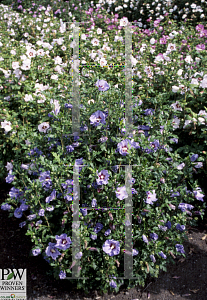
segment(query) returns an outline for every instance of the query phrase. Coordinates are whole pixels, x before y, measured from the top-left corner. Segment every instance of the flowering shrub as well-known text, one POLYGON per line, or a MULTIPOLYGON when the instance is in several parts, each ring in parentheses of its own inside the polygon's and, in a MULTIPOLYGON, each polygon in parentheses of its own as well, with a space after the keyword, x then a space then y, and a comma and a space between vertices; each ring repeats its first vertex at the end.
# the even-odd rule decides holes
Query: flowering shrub
MULTIPOLYGON (((185 255, 182 243, 188 221, 198 214, 203 218, 204 195, 197 182, 193 178, 192 171, 203 167, 206 139, 203 146, 194 143, 190 147, 176 148, 181 132, 187 136, 191 135, 200 139, 206 137, 207 111, 203 104, 206 96, 206 56, 205 45, 206 31, 201 23, 194 28, 179 28, 174 21, 170 21, 166 13, 164 20, 154 20, 154 30, 142 30, 132 25, 132 47, 137 50, 131 57, 133 80, 132 115, 133 125, 129 134, 127 130, 124 102, 125 59, 124 30, 128 23, 128 18, 116 19, 114 27, 107 28, 107 23, 97 21, 98 27, 88 27, 87 22, 79 27, 80 39, 81 66, 72 56, 76 43, 72 40, 74 24, 67 27, 51 15, 51 7, 40 7, 40 15, 35 21, 26 14, 14 15, 20 24, 12 19, 12 14, 6 13, 1 19, 7 21, 2 23, 0 69, 4 77, 1 81, 1 105, 4 109, 1 118, 2 166, 7 169, 6 182, 13 184, 8 198, 1 208, 10 212, 9 216, 21 219, 20 228, 27 226, 27 232, 34 244, 31 255, 42 255, 51 266, 56 279, 70 278, 75 268, 83 279, 74 280, 78 288, 99 289, 105 292, 109 287, 117 292, 124 281, 124 255, 133 257, 133 273, 136 279, 129 279, 129 285, 144 284, 147 274, 157 277, 160 269, 166 270, 165 264, 177 255, 185 255), (80 134, 72 137, 73 115, 73 90, 72 69, 80 73, 80 134), (132 245, 125 244, 125 237, 133 231, 132 245), (73 247, 79 235, 81 241, 74 254, 73 247), (74 170, 79 171, 79 180, 74 179, 74 170), (79 208, 82 215, 78 224, 79 208), (130 208, 126 203, 132 197, 130 208), (117 66, 110 69, 109 63, 117 66), (76 189, 79 181, 80 193, 76 189), (101 66, 94 66, 94 61, 101 66)), ((93 15, 97 17, 98 9, 93 15)))

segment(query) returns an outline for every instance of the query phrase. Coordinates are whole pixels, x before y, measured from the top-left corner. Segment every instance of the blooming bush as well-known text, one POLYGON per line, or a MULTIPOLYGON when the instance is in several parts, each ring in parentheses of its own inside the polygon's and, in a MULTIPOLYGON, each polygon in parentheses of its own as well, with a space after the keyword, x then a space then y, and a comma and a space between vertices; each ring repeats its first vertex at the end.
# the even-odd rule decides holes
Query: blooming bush
POLYGON ((131 287, 138 283, 143 286, 148 274, 157 277, 160 269, 166 270, 165 264, 177 255, 185 255, 182 243, 185 236, 186 224, 196 224, 195 215, 203 217, 205 205, 203 192, 193 177, 193 171, 204 172, 207 116, 207 110, 204 104, 207 84, 205 39, 207 34, 203 24, 186 28, 182 24, 180 28, 166 13, 162 19, 154 21, 154 28, 148 31, 131 25, 133 54, 131 58, 133 80, 132 115, 133 125, 129 134, 126 126, 127 122, 124 82, 125 78, 125 28, 128 24, 128 19, 124 17, 119 21, 115 15, 114 25, 107 26, 112 17, 100 22, 99 11, 106 16, 104 9, 97 9, 94 13, 94 25, 82 24, 79 28, 80 63, 72 57, 76 44, 73 35, 74 24, 67 25, 52 16, 52 8, 39 7, 39 17, 34 19, 25 12, 19 14, 8 12, 1 16, 2 23, 0 69, 2 73, 0 102, 3 109, 1 117, 1 142, 3 150, 1 157, 2 170, 6 166, 6 182, 14 185, 1 209, 10 211, 9 215, 21 219, 20 228, 27 226, 27 233, 34 244, 31 255, 42 255, 49 264, 56 279, 70 278, 74 268, 80 275, 81 279, 73 279, 78 288, 97 289, 106 292, 109 287, 117 292, 124 281, 124 256, 133 258, 133 273, 136 279, 128 279, 131 287), (72 136, 74 104, 73 99, 73 71, 80 72, 79 88, 80 92, 80 134, 72 136), (184 148, 178 144, 181 134, 189 139, 184 148), (204 140, 203 145, 189 142, 191 137, 204 140), (133 232, 132 240, 125 244, 125 238, 133 232), (76 187, 79 181, 80 194, 76 187), (80 244, 76 244, 79 235, 80 244))

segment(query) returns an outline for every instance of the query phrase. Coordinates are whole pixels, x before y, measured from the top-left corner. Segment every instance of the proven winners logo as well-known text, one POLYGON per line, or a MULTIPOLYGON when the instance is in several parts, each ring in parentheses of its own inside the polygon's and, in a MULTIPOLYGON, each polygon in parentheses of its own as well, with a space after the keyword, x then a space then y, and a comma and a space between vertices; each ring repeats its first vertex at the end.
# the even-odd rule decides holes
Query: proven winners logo
POLYGON ((0 300, 4 299, 25 300, 26 300, 26 269, 0 269, 0 300))

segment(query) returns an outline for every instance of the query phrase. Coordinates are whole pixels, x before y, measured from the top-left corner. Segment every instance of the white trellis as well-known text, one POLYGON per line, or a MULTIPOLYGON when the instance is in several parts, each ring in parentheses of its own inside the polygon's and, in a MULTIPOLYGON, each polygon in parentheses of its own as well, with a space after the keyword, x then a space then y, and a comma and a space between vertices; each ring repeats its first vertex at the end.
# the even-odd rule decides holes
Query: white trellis
MULTIPOLYGON (((132 245, 132 215, 133 211, 132 202, 132 185, 131 181, 132 175, 132 165, 120 165, 125 167, 125 184, 128 196, 125 201, 125 219, 129 220, 130 224, 129 226, 125 226, 125 243, 124 266, 124 277, 117 277, 117 279, 135 279, 138 277, 133 277, 133 268, 132 245), (126 252, 131 253, 130 256, 126 252)), ((72 76, 73 80, 72 121, 72 135, 77 136, 83 136, 84 134, 80 134, 80 108, 79 85, 79 34, 79 23, 75 21, 73 29, 73 42, 74 40, 73 53, 72 76)), ((133 135, 132 128, 133 123, 132 122, 132 68, 131 58, 132 46, 132 34, 130 30, 131 26, 130 21, 125 28, 125 115, 126 135, 133 135)), ((72 248, 72 252, 73 262, 75 259, 75 254, 80 251, 80 238, 79 203, 80 194, 79 177, 79 168, 86 165, 73 165, 73 210, 72 239, 73 243, 72 248)), ((66 277, 66 279, 89 279, 86 277, 79 277, 80 273, 78 269, 80 266, 80 261, 78 260, 72 269, 72 277, 66 277)), ((93 209, 98 210, 104 208, 99 208, 87 207, 87 211, 93 209)), ((124 209, 124 208, 110 208, 110 210, 117 209, 124 209)), ((104 209, 108 211, 108 208, 104 209)))

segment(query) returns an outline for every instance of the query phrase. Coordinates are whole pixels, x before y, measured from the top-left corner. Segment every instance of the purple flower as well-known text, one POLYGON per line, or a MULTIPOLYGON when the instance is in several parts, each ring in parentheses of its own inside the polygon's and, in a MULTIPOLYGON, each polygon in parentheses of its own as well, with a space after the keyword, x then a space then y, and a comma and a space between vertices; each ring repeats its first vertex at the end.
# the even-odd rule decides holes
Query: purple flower
POLYGON ((160 225, 158 225, 158 228, 163 231, 165 231, 169 228, 168 227, 160 225))
POLYGON ((106 253, 110 256, 118 255, 120 252, 120 244, 119 242, 114 240, 115 239, 109 239, 111 240, 106 240, 102 247, 103 251, 106 253))
POLYGON ((38 213, 39 216, 44 216, 45 209, 44 211, 44 209, 40 209, 38 213))
POLYGON ((145 199, 145 203, 149 204, 153 204, 154 201, 157 201, 155 190, 154 189, 152 194, 150 191, 145 192, 147 193, 147 196, 148 194, 146 201, 145 199))
POLYGON ((9 193, 10 197, 13 198, 17 199, 19 195, 19 189, 17 189, 13 187, 12 187, 9 193))
POLYGON ((94 240, 98 239, 97 238, 97 234, 90 234, 90 238, 94 240))
POLYGON ((102 124, 106 124, 105 118, 106 118, 105 114, 101 111, 99 110, 97 111, 93 114, 90 116, 90 124, 94 124, 92 125, 97 126, 101 123, 102 124))
POLYGON ((56 198, 56 191, 54 188, 50 196, 48 196, 45 200, 46 203, 48 203, 56 198))
POLYGON ((59 278, 61 279, 65 279, 66 277, 66 272, 61 270, 59 274, 59 278))
POLYGON ((158 235, 155 233, 150 233, 150 238, 155 241, 158 239, 158 235))
POLYGON ((11 175, 10 171, 11 172, 12 172, 10 169, 8 176, 6 178, 6 183, 10 183, 14 181, 14 179, 15 175, 11 175))
POLYGON ((63 250, 65 250, 69 248, 72 242, 70 237, 67 237, 67 234, 63 233, 65 234, 61 234, 59 237, 57 234, 55 238, 57 242, 55 245, 56 248, 63 250))
POLYGON ((19 227, 21 228, 26 225, 26 221, 19 223, 19 227))
POLYGON ((92 199, 91 205, 92 207, 96 207, 97 205, 97 201, 94 197, 94 199, 92 199))
POLYGON ((22 210, 20 208, 16 208, 14 212, 14 216, 17 218, 21 218, 23 214, 22 210))
POLYGON ((142 238, 144 242, 148 244, 149 243, 147 237, 144 235, 142 235, 142 238))
MULTIPOLYGON (((176 193, 173 193, 169 196, 171 197, 175 197, 180 196, 180 193, 178 192, 174 192, 176 193)), ((171 189, 171 191, 172 191, 172 190, 171 189)))
POLYGON ((109 176, 111 175, 109 175, 107 170, 102 170, 102 171, 98 173, 98 171, 96 171, 97 174, 99 178, 97 179, 96 180, 96 181, 98 185, 107 184, 108 182, 109 176))
POLYGON ((171 229, 171 222, 169 221, 164 225, 169 229, 171 229))
POLYGON ((32 250, 33 256, 36 256, 40 254, 41 253, 41 249, 39 248, 32 250))
POLYGON ((87 214, 87 209, 81 209, 81 212, 83 216, 86 216, 87 214))
POLYGON ((179 244, 176 244, 175 247, 176 247, 176 251, 177 251, 181 253, 185 253, 184 248, 184 246, 179 244))
POLYGON ((36 218, 36 214, 32 214, 28 216, 27 215, 28 220, 32 220, 36 218))
POLYGON ((1 209, 7 211, 5 210, 10 210, 12 206, 7 203, 5 204, 3 204, 1 205, 1 209))
POLYGON ((45 252, 47 256, 51 256, 55 261, 57 257, 57 256, 62 254, 55 248, 55 243, 53 243, 49 242, 49 246, 47 247, 45 252))
POLYGON ((158 253, 162 258, 166 259, 167 258, 165 254, 162 252, 162 251, 158 253))
POLYGON ((111 231, 110 229, 109 229, 105 231, 104 235, 106 236, 110 235, 111 231))
POLYGON ((203 163, 201 162, 197 162, 197 165, 195 165, 195 168, 199 168, 203 167, 203 163))
POLYGON ((68 151, 69 153, 74 151, 74 147, 71 145, 70 145, 66 146, 67 153, 68 151))
POLYGON ((75 259, 81 259, 82 255, 83 255, 82 252, 79 252, 75 254, 75 259))
POLYGON ((99 89, 99 91, 107 91, 110 87, 108 83, 104 80, 98 80, 96 83, 96 85, 99 89))
POLYGON ((144 111, 145 113, 143 114, 148 115, 153 115, 154 109, 150 108, 149 109, 145 109, 144 111))
POLYGON ((117 147, 120 154, 126 156, 126 154, 130 154, 127 152, 132 146, 134 148, 130 140, 129 139, 125 139, 127 140, 122 141, 119 143, 118 143, 117 147))
POLYGON ((52 182, 50 176, 50 171, 48 171, 40 173, 39 181, 42 182, 42 187, 46 187, 46 190, 51 188, 52 182))
POLYGON ((53 211, 54 210, 54 206, 49 206, 51 207, 47 207, 46 210, 49 211, 53 211))
POLYGON ((153 263, 157 262, 156 261, 155 257, 153 256, 155 255, 150 255, 150 257, 153 263))
POLYGON ((176 226, 176 229, 180 231, 184 231, 185 229, 185 225, 180 225, 179 222, 176 226))
POLYGON ((96 223, 94 230, 95 233, 97 233, 102 230, 103 226, 101 223, 96 223))
POLYGON ((197 160, 198 156, 199 158, 198 154, 193 154, 190 159, 192 163, 193 162, 196 160, 197 160))
POLYGON ((117 285, 114 280, 111 280, 109 283, 109 284, 112 288, 116 288, 117 286, 117 285))
POLYGON ((20 209, 23 211, 26 211, 27 210, 29 206, 23 203, 20 205, 20 209))
POLYGON ((195 196, 196 199, 201 201, 205 201, 203 199, 204 195, 199 192, 202 192, 201 188, 197 187, 195 191, 194 189, 193 192, 195 196))
POLYGON ((186 203, 180 203, 178 207, 180 209, 181 209, 182 212, 185 212, 187 208, 189 210, 190 210, 194 208, 194 206, 186 203))
POLYGON ((116 196, 119 200, 122 200, 128 197, 127 190, 126 192, 126 187, 124 186, 120 187, 118 187, 116 191, 115 190, 116 196))

